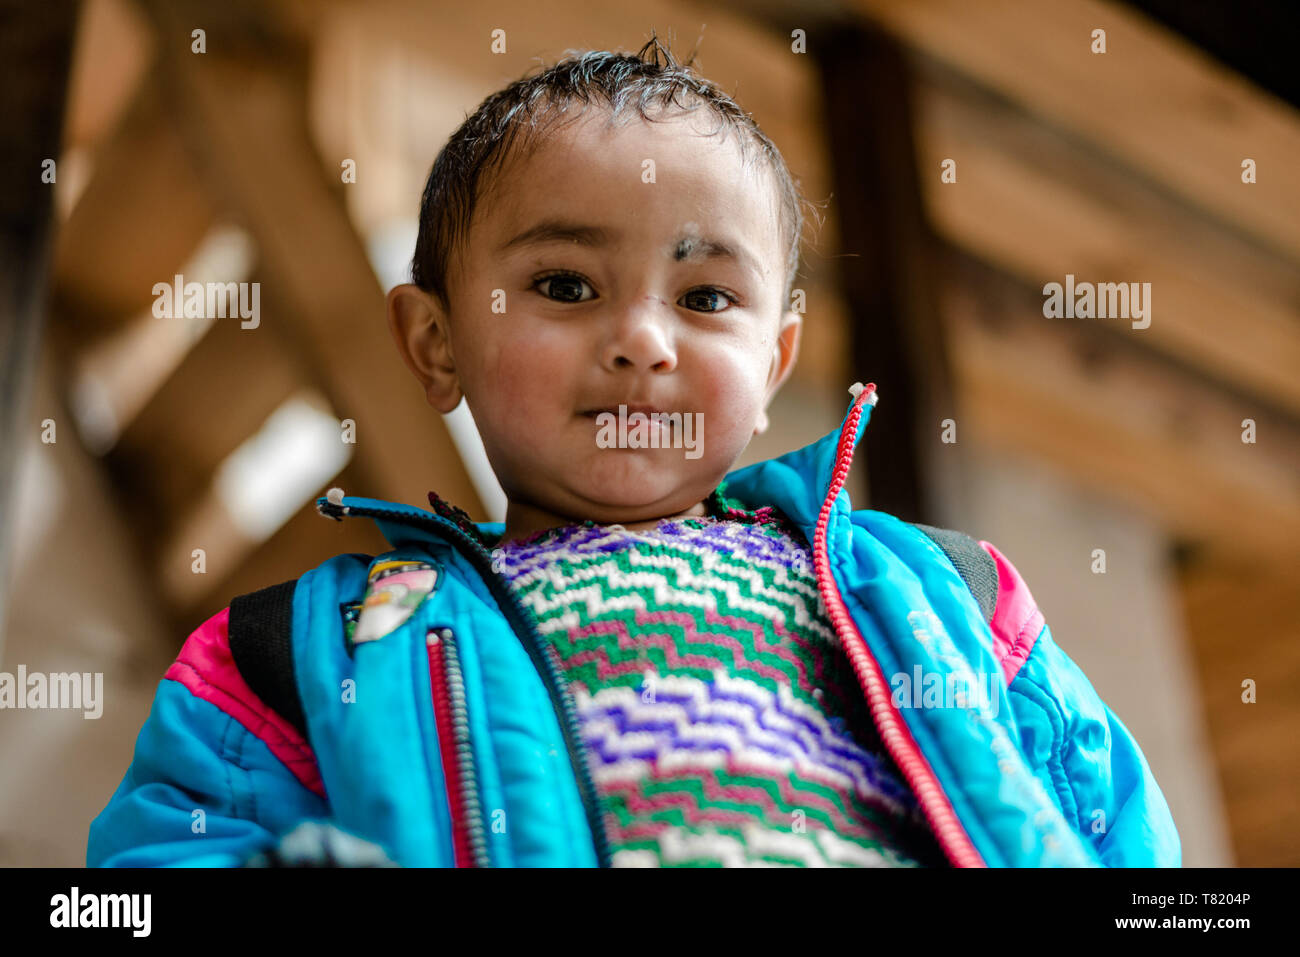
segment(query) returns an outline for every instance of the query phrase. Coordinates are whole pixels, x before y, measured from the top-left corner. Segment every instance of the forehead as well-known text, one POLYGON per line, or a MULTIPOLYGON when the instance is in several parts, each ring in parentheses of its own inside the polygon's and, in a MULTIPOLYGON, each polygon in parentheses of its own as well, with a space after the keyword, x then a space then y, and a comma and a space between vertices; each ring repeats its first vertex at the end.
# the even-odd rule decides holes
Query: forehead
POLYGON ((695 112, 650 122, 636 115, 617 118, 611 126, 608 109, 594 109, 577 118, 556 123, 518 155, 504 161, 477 215, 476 242, 499 254, 532 227, 579 222, 594 227, 610 245, 628 247, 644 244, 668 247, 681 259, 682 240, 694 240, 687 252, 710 251, 710 241, 747 250, 763 278, 782 260, 774 179, 763 162, 745 163, 737 130, 714 133, 718 125, 716 115, 702 107, 695 112))

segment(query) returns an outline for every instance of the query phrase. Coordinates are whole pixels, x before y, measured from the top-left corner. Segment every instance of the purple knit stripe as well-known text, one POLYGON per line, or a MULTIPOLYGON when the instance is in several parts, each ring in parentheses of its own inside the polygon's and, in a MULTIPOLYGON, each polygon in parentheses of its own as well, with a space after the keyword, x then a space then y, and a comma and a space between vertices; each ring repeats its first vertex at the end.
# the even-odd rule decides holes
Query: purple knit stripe
MULTIPOLYGON (((770 702, 754 700, 740 691, 727 692, 715 683, 700 681, 710 701, 726 701, 745 705, 753 715, 753 721, 747 723, 730 716, 704 712, 697 708, 698 697, 687 693, 674 694, 665 689, 655 689, 655 701, 681 706, 692 724, 734 728, 746 735, 745 746, 791 760, 798 757, 833 768, 856 781, 864 778, 873 789, 887 794, 905 805, 915 803, 911 791, 901 787, 880 759, 846 739, 838 740, 824 735, 817 725, 789 711, 776 696, 770 702), (808 732, 805 737, 769 723, 768 708, 802 727, 808 732), (752 724, 781 741, 771 744, 750 740, 747 731, 752 724), (820 746, 815 752, 805 739, 810 739, 820 746)), ((674 720, 651 717, 634 718, 619 704, 604 706, 589 703, 580 713, 583 726, 605 717, 623 733, 635 732, 657 732, 667 737, 672 748, 699 750, 699 743, 678 736, 674 720)), ((594 736, 591 745, 596 746, 600 739, 594 736)), ((608 763, 612 760, 602 753, 602 759, 608 763)))
MULTIPOLYGON (((582 719, 585 726, 588 721, 604 718, 616 726, 621 734, 636 732, 655 732, 668 740, 644 752, 645 757, 652 757, 666 750, 730 750, 727 744, 715 741, 706 741, 678 735, 676 722, 669 720, 642 719, 638 720, 618 706, 584 712, 582 719)), ((801 758, 834 767, 851 778, 856 778, 851 769, 839 763, 823 762, 797 739, 763 724, 760 714, 755 721, 774 737, 786 740, 767 744, 747 738, 748 724, 740 719, 716 714, 703 715, 687 705, 686 709, 692 726, 731 727, 745 735, 744 747, 748 750, 762 751, 772 756, 792 761, 801 758)), ((621 759, 619 754, 601 751, 602 738, 594 737, 587 743, 600 752, 605 763, 613 763, 621 759)))
MULTIPOLYGON (((668 522, 658 528, 657 534, 640 533, 641 537, 619 535, 599 526, 589 527, 575 526, 556 532, 554 537, 545 541, 507 547, 501 551, 501 564, 508 577, 515 578, 531 566, 553 562, 559 552, 574 552, 570 560, 576 563, 596 552, 606 554, 624 551, 630 548, 676 550, 685 546, 728 556, 737 561, 770 563, 774 566, 788 566, 796 552, 809 553, 805 547, 785 536, 774 537, 751 525, 718 523, 695 529, 679 522, 668 522)), ((810 579, 812 563, 809 559, 807 566, 810 579)))
MULTIPOLYGON (((876 788, 897 787, 896 783, 889 780, 891 776, 876 756, 846 737, 839 739, 824 737, 821 731, 815 724, 791 711, 782 704, 779 697, 774 697, 768 707, 805 729, 808 735, 821 745, 821 758, 815 755, 805 747, 805 753, 809 758, 851 774, 854 767, 863 767, 866 771, 869 782, 876 788)), ((763 715, 764 705, 746 698, 742 691, 730 692, 720 688, 715 683, 709 683, 708 689, 711 700, 731 701, 748 705, 755 715, 757 725, 765 731, 779 736, 790 737, 790 733, 768 724, 763 715)))
POLYGON ((740 525, 724 525, 702 528, 693 528, 675 523, 670 523, 659 530, 660 537, 667 541, 692 547, 730 554, 741 561, 767 561, 777 564, 788 564, 786 558, 797 550, 805 550, 802 546, 785 536, 777 537, 765 533, 754 526, 740 525), (718 528, 725 529, 726 534, 718 535, 718 528))
MULTIPOLYGON (((615 708, 599 712, 619 728, 619 733, 657 731, 669 739, 629 751, 609 748, 604 737, 585 732, 584 739, 589 753, 594 753, 605 766, 636 759, 653 763, 667 752, 713 752, 734 753, 739 759, 754 752, 762 752, 772 757, 793 762, 802 754, 810 765, 837 771, 853 783, 852 790, 861 799, 882 798, 902 809, 900 813, 905 815, 915 809, 916 801, 912 793, 870 755, 846 762, 826 760, 820 756, 811 756, 799 749, 782 748, 747 740, 736 753, 727 742, 703 740, 683 740, 677 736, 671 723, 666 729, 659 722, 638 722, 626 720, 626 715, 615 708)), ((711 717, 691 719, 694 724, 735 725, 733 721, 711 717)), ((584 726, 590 718, 584 715, 584 726)))
MULTIPOLYGON (((725 690, 712 680, 692 679, 699 682, 710 701, 721 701, 742 704, 755 716, 755 723, 766 732, 793 739, 794 733, 769 725, 765 719, 765 714, 771 711, 804 729, 809 737, 820 739, 822 735, 821 729, 813 722, 789 709, 776 694, 767 700, 760 695, 748 696, 742 688, 731 691, 725 690)), ((687 708, 693 720, 697 718, 705 721, 705 716, 699 714, 691 707, 699 697, 687 693, 673 694, 666 689, 655 689, 655 700, 681 705, 687 708)), ((863 748, 857 752, 867 753, 863 748)))

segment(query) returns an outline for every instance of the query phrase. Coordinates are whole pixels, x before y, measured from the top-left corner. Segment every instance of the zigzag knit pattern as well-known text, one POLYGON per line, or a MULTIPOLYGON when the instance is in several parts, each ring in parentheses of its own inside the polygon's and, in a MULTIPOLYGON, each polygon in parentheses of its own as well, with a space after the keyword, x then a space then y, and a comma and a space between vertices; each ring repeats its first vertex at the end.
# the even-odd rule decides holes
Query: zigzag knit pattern
POLYGON ((780 516, 735 508, 714 493, 708 517, 662 522, 654 530, 634 532, 588 521, 506 544, 495 553, 500 567, 557 651, 572 692, 617 866, 945 866, 945 861, 911 792, 881 745, 855 677, 821 606, 809 552, 801 534, 780 516))

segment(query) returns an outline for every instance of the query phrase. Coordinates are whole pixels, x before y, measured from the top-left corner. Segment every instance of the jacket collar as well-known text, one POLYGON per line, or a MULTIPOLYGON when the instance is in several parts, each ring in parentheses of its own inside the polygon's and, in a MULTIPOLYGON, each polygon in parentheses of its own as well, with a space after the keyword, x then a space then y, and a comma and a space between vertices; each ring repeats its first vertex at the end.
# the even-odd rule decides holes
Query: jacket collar
MULTIPOLYGON (((876 401, 874 394, 863 404, 858 428, 850 434, 845 430, 862 385, 856 384, 849 390, 853 397, 839 426, 803 448, 729 472, 705 504, 712 515, 754 522, 779 521, 782 514, 811 536, 835 471, 842 437, 847 438, 846 464, 851 461, 876 401)), ((431 491, 428 496, 432 510, 490 548, 504 532, 504 522, 475 523, 466 512, 431 491)), ((841 490, 835 504, 837 508, 852 509, 847 488, 841 490)))
MULTIPOLYGON (((808 445, 775 458, 756 463, 729 473, 723 484, 730 495, 745 502, 772 506, 786 515, 799 526, 810 530, 815 526, 834 474, 842 440, 847 439, 844 451, 846 468, 869 421, 875 401, 874 394, 862 404, 858 427, 850 431, 847 426, 861 386, 856 384, 850 391, 853 397, 839 426, 808 445)), ((836 507, 852 509, 847 489, 841 489, 836 501, 836 507)))

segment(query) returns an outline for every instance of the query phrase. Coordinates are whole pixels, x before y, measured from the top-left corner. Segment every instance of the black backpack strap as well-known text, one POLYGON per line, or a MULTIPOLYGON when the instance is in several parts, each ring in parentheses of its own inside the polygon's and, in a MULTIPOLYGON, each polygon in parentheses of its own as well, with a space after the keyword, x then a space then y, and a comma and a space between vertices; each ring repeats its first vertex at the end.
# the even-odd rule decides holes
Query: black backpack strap
POLYGON ((997 601, 998 587, 998 574, 996 564, 992 556, 981 547, 976 539, 959 531, 939 528, 918 523, 911 523, 917 528, 924 532, 948 557, 975 598, 986 621, 991 623, 997 601))
POLYGON ((257 696, 307 738, 306 722, 294 674, 292 639, 292 608, 297 579, 233 598, 230 603, 228 637, 233 660, 243 678, 257 696))

